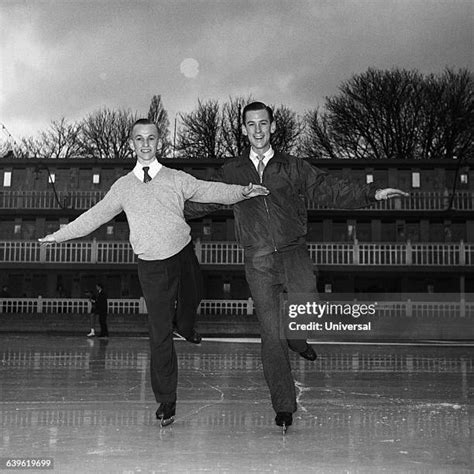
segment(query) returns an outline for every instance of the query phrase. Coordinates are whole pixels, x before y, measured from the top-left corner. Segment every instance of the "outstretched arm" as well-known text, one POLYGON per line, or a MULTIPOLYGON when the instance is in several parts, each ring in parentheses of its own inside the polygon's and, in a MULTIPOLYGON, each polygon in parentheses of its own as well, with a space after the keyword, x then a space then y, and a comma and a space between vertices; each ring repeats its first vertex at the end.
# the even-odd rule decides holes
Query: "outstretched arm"
POLYGON ((226 206, 222 204, 210 203, 200 203, 192 201, 186 201, 184 205, 184 216, 185 220, 190 220, 199 218, 207 215, 215 211, 225 208, 226 206))
POLYGON ((269 191, 266 187, 259 185, 255 185, 251 183, 248 183, 250 184, 242 188, 242 194, 244 199, 250 199, 254 197, 265 195, 269 195, 269 191))
POLYGON ((384 189, 378 189, 375 194, 375 199, 378 200, 385 200, 390 199, 396 197, 408 197, 409 193, 403 191, 398 189, 392 188, 386 188, 384 189))
MULTIPOLYGON (((215 203, 204 203, 187 200, 184 205, 184 216, 185 220, 190 220, 202 217, 213 212, 223 208, 227 205, 215 203)), ((264 195, 268 195, 269 193, 268 189, 260 185, 255 185, 251 183, 247 186, 242 188, 242 200, 264 195)))
POLYGON ((184 172, 177 172, 177 181, 185 201, 187 200, 204 203, 217 203, 227 205, 231 205, 246 199, 268 194, 268 190, 263 185, 254 185, 250 184, 246 186, 227 182, 223 179, 218 179, 223 173, 216 173, 212 180, 200 180, 189 174, 184 172))
POLYGON ((364 185, 351 182, 350 180, 338 178, 313 166, 306 162, 302 161, 301 166, 301 172, 304 177, 306 196, 322 207, 354 209, 369 206, 376 201, 381 200, 389 199, 393 197, 405 197, 409 194, 398 189, 390 188, 378 189, 375 183, 364 185))
MULTIPOLYGON (((190 220, 202 217, 220 209, 223 209, 228 205, 216 203, 207 203, 197 202, 191 198, 191 199, 185 201, 184 208, 184 217, 186 220, 190 220)), ((218 182, 222 183, 233 184, 233 183, 228 177, 226 171, 225 166, 223 166, 216 171, 208 178, 206 180, 214 182, 218 182)))
POLYGON ((55 243, 56 243, 56 238, 55 240, 54 234, 49 234, 42 238, 39 238, 38 241, 40 242, 41 246, 49 246, 55 243))
POLYGON ((116 187, 113 185, 104 198, 87 211, 82 214, 72 222, 57 231, 42 238, 38 239, 41 245, 50 245, 59 242, 75 239, 89 234, 99 227, 107 222, 117 215, 123 210, 121 205, 116 187))

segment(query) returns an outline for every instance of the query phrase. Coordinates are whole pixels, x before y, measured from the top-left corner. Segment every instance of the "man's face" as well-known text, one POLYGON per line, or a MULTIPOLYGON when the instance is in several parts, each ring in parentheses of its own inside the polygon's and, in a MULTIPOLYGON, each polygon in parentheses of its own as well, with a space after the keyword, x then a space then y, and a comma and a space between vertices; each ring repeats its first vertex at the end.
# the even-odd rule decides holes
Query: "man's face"
POLYGON ((254 151, 258 153, 265 153, 270 147, 270 141, 271 135, 275 130, 275 122, 270 122, 269 114, 267 110, 257 110, 255 111, 247 111, 242 129, 244 135, 248 137, 250 143, 254 151))
POLYGON ((158 139, 158 132, 156 126, 152 124, 137 124, 132 131, 132 136, 129 142, 132 149, 136 153, 138 162, 141 164, 148 164, 154 160, 156 154, 158 139))

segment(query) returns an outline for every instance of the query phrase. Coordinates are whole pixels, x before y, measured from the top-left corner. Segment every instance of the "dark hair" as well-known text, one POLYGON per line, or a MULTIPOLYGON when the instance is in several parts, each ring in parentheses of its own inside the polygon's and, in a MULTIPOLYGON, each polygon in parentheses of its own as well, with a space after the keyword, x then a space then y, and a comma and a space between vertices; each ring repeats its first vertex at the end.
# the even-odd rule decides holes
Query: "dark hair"
POLYGON ((246 105, 243 110, 242 115, 242 120, 244 125, 245 125, 245 121, 246 113, 250 111, 266 110, 268 113, 271 124, 274 120, 274 116, 273 111, 270 107, 265 104, 261 102, 253 102, 251 103, 246 105))
POLYGON ((147 118, 140 118, 134 122, 130 129, 130 136, 132 136, 135 126, 140 125, 152 125, 156 126, 156 124, 154 122, 147 118))

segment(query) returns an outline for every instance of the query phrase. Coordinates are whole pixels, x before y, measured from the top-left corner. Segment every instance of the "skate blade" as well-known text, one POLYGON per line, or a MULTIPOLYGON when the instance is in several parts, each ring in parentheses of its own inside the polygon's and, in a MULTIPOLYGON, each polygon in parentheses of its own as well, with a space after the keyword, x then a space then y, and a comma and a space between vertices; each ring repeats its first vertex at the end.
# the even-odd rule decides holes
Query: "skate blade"
POLYGON ((171 425, 174 421, 174 416, 171 417, 167 419, 162 418, 161 421, 161 427, 165 427, 171 425))
POLYGON ((282 429, 282 434, 285 435, 286 435, 287 429, 288 431, 288 426, 284 423, 283 422, 282 429))

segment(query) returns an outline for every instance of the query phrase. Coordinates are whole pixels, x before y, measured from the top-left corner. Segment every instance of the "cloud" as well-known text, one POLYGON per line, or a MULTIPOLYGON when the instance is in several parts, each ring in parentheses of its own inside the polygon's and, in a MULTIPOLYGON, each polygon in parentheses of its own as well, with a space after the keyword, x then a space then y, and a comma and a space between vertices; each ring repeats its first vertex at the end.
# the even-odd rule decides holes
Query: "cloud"
POLYGON ((178 112, 188 112, 196 106, 198 98, 225 100, 230 96, 249 95, 269 103, 284 104, 300 112, 324 103, 324 96, 335 94, 340 83, 369 68, 416 68, 425 73, 442 71, 446 67, 471 67, 473 42, 471 22, 473 5, 469 0, 438 1, 424 0, 346 0, 324 1, 300 0, 220 1, 216 0, 97 1, 82 0, 62 2, 27 0, 11 0, 1 5, 1 118, 14 135, 33 134, 38 126, 63 117, 77 121, 100 107, 126 108, 146 114, 152 96, 160 93, 171 118, 178 112), (181 73, 180 65, 188 57, 199 62, 199 74, 190 80, 181 73))

